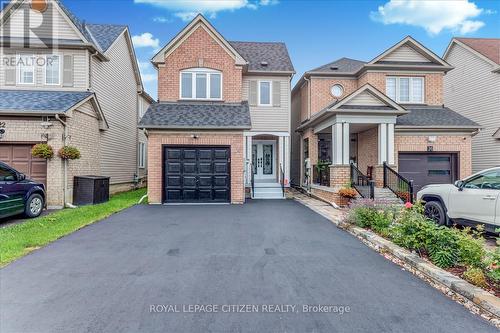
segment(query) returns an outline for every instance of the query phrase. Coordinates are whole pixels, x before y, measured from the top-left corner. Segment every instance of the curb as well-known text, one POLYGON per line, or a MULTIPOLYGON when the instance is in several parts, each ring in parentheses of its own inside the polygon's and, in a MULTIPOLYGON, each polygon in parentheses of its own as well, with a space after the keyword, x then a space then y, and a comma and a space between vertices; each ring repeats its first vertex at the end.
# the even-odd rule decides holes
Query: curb
POLYGON ((436 283, 444 286, 450 289, 459 295, 469 300, 482 310, 490 314, 498 320, 500 320, 500 299, 494 295, 440 268, 429 262, 424 260, 417 255, 368 230, 353 225, 337 219, 333 219, 314 207, 307 205, 306 206, 329 220, 339 228, 344 230, 365 241, 375 249, 378 253, 388 253, 400 260, 436 283))

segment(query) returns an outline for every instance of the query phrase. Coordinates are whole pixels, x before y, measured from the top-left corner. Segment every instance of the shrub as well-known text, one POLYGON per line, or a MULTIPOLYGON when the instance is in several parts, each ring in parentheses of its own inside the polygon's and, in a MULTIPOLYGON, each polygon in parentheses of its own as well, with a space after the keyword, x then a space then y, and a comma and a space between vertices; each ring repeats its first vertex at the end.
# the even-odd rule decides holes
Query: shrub
POLYGON ((54 156, 54 152, 52 147, 50 145, 43 143, 39 144, 37 144, 32 147, 31 153, 33 157, 46 159, 50 159, 54 156))
POLYGON ((78 159, 80 158, 80 154, 79 150, 75 147, 69 146, 63 146, 58 152, 58 156, 62 159, 67 160, 71 160, 78 159))
POLYGON ((428 240, 435 228, 435 224, 429 220, 418 211, 418 207, 410 209, 407 209, 402 212, 394 225, 391 229, 390 236, 396 244, 411 250, 415 250, 420 251, 426 249, 427 240, 428 240))
POLYGON ((394 206, 386 204, 385 202, 372 200, 360 200, 360 202, 351 205, 350 215, 349 213, 348 221, 361 227, 365 228, 369 228, 387 237, 388 235, 388 229, 393 222, 397 213, 401 210, 400 206, 394 206))
POLYGON ((498 247, 492 252, 488 252, 486 256, 485 262, 487 274, 494 282, 499 283, 500 283, 500 248, 498 247))
POLYGON ((341 188, 338 192, 339 195, 345 198, 347 198, 352 199, 357 197, 357 191, 354 189, 353 188, 349 188, 345 187, 346 188, 341 188))
POLYGON ((430 258, 433 263, 442 268, 448 268, 456 265, 459 257, 459 249, 457 231, 444 226, 436 226, 434 223, 434 228, 430 228, 429 238, 427 240, 425 246, 430 258))
POLYGON ((473 284, 482 288, 487 288, 488 286, 485 276, 483 272, 480 268, 477 268, 469 267, 463 274, 464 279, 473 284))
POLYGON ((481 231, 477 232, 473 232, 470 228, 464 228, 462 231, 456 230, 458 238, 457 242, 458 246, 459 256, 460 263, 466 266, 470 266, 478 268, 484 268, 485 265, 483 261, 485 257, 484 240, 481 236, 481 231))

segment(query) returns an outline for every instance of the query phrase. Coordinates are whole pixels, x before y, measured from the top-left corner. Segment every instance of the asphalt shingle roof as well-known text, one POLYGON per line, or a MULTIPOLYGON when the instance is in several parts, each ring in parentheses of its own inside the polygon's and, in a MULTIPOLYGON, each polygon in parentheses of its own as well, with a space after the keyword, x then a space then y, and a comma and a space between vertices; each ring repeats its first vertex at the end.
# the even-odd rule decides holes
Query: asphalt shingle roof
POLYGON ((321 66, 307 72, 326 73, 352 73, 356 72, 361 69, 366 62, 348 58, 343 57, 339 59, 321 66))
POLYGON ((139 128, 192 129, 247 129, 251 128, 250 110, 247 102, 236 103, 198 102, 162 102, 150 105, 147 111, 139 123, 139 128))
POLYGON ((280 42, 248 42, 230 41, 231 46, 249 63, 248 68, 251 72, 252 70, 265 71, 275 71, 294 72, 294 68, 290 58, 285 44, 280 42), (263 66, 261 62, 266 62, 268 66, 263 66))
POLYGON ((446 107, 424 106, 404 106, 410 113, 397 118, 397 126, 443 126, 458 127, 462 126, 467 127, 474 127, 481 128, 478 124, 471 120, 457 113, 446 107))
POLYGON ((23 90, 0 90, 0 111, 32 112, 49 113, 63 113, 69 110, 75 105, 93 94, 92 92, 78 92, 56 91, 45 91, 23 90))
POLYGON ((117 38, 128 26, 120 25, 98 24, 87 24, 86 27, 99 45, 98 45, 103 52, 106 52, 107 50, 113 43, 117 38))
POLYGON ((455 38, 459 41, 467 45, 473 49, 480 53, 495 63, 500 65, 500 38, 455 38))

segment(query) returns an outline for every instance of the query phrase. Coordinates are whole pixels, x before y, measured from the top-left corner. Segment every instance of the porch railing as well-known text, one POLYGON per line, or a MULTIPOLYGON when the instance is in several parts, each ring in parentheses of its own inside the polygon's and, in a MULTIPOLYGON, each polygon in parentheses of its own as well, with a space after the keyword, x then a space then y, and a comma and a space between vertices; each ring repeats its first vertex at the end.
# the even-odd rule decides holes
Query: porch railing
POLYGON ((350 172, 351 184, 354 189, 364 198, 370 199, 374 199, 374 181, 370 179, 365 175, 352 163, 350 165, 350 172))
POLYGON ((285 197, 285 187, 284 180, 285 182, 285 177, 282 164, 280 164, 280 181, 282 192, 283 197, 285 197))
POLYGON ((313 165, 313 183, 316 184, 324 186, 330 186, 330 169, 329 165, 326 165, 326 167, 320 168, 318 168, 318 165, 313 165))
POLYGON ((250 169, 251 187, 251 198, 253 198, 255 193, 255 186, 254 171, 254 167, 252 162, 249 162, 250 169))
POLYGON ((413 181, 407 179, 391 168, 384 161, 383 170, 383 179, 384 187, 390 189, 397 197, 406 202, 414 203, 415 199, 415 195, 414 190, 413 181))

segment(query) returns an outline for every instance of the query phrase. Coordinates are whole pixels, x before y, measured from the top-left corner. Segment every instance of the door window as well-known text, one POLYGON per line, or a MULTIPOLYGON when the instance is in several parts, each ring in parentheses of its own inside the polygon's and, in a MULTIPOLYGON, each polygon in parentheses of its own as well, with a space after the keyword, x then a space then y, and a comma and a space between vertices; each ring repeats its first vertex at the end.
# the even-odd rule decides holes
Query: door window
POLYGON ((16 173, 9 169, 2 167, 0 167, 0 181, 15 181, 16 179, 16 173))
POLYGON ((487 172, 481 174, 466 182, 464 188, 475 189, 493 189, 500 190, 500 171, 496 170, 487 172))
POLYGON ((272 175, 273 173, 273 145, 269 144, 264 144, 263 147, 263 174, 266 175, 272 175))

